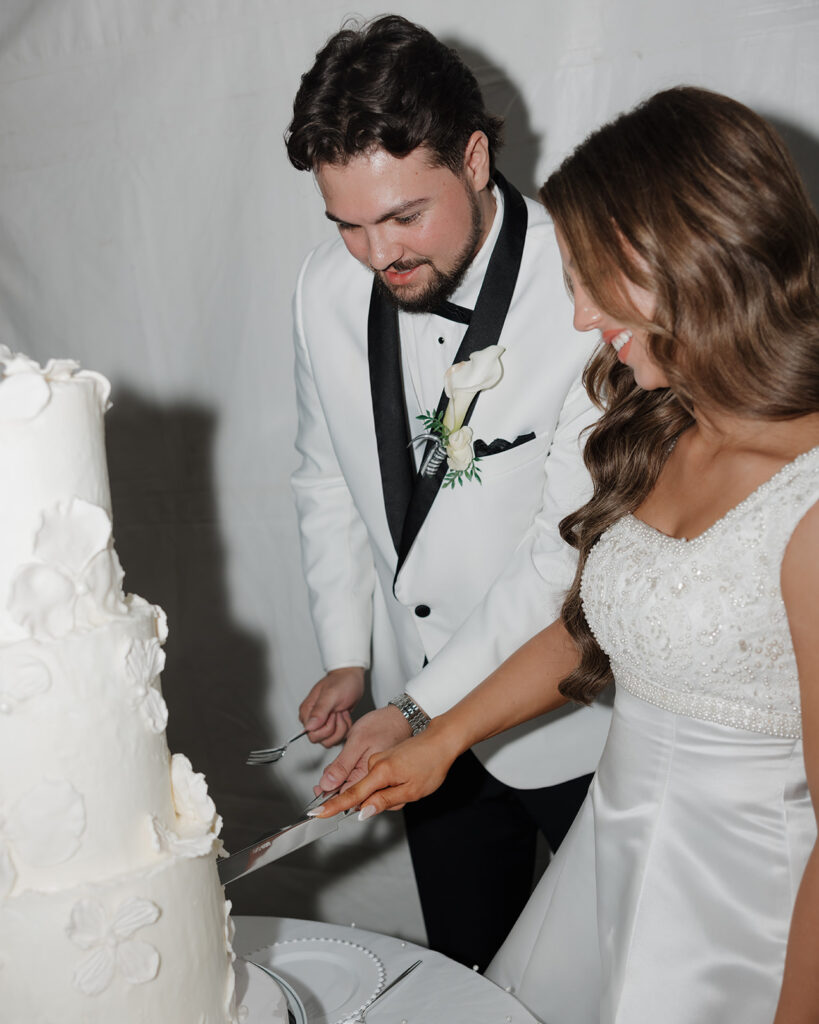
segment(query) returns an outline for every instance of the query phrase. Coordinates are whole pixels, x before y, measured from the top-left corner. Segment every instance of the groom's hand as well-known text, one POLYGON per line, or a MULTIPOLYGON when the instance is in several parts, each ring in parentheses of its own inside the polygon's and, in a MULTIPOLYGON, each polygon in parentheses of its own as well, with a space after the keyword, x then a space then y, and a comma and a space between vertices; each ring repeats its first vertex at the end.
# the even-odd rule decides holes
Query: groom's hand
POLYGON ((308 732, 309 741, 329 747, 340 742, 347 735, 352 723, 351 712, 364 694, 364 668, 353 666, 333 670, 315 684, 299 709, 299 717, 308 732))
POLYGON ((366 776, 370 757, 391 748, 411 735, 410 725, 401 712, 394 706, 388 705, 383 708, 367 713, 353 725, 341 753, 325 770, 316 789, 316 793, 327 792, 340 788, 345 790, 366 776))

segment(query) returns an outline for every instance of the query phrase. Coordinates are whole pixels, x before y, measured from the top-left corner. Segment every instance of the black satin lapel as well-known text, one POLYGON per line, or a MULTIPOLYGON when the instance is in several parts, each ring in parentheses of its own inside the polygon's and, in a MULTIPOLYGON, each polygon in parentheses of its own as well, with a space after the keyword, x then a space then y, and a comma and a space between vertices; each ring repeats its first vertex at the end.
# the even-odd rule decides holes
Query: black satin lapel
MULTIPOLYGON (((492 254, 470 324, 453 362, 465 361, 474 352, 498 342, 508 311, 518 276, 524 247, 528 222, 528 213, 523 197, 499 172, 495 172, 495 182, 504 194, 504 220, 492 254)), ((447 397, 442 393, 443 408, 447 397)))
POLYGON ((379 463, 386 513, 390 531, 396 550, 399 550, 406 513, 412 492, 415 466, 410 448, 402 375, 401 351, 396 308, 379 293, 374 282, 370 303, 368 319, 368 356, 371 391, 379 463))
MULTIPOLYGON (((495 182, 504 194, 504 218, 468 328, 453 362, 465 361, 475 352, 498 342, 512 298, 520 269, 528 222, 528 214, 523 196, 496 171, 495 182)), ((416 474, 399 546, 396 578, 440 488, 447 471, 446 461, 434 475, 426 478, 416 474)), ((480 396, 479 392, 474 398, 467 412, 464 423, 468 423, 480 396)), ((444 412, 448 399, 443 390, 438 405, 438 412, 444 412)), ((473 482, 472 486, 479 492, 481 486, 473 482)), ((476 493, 476 500, 480 500, 480 494, 476 493)))

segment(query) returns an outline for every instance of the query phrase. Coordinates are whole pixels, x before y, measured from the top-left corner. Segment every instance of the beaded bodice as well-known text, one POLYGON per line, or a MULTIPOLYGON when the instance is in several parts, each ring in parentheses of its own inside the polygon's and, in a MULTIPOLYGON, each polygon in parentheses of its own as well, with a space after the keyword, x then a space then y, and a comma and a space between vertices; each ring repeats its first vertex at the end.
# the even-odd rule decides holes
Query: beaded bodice
POLYGON ((667 536, 628 514, 603 534, 588 556, 580 589, 587 621, 600 645, 609 656, 616 684, 651 703, 692 717, 767 734, 798 737, 802 734, 798 676, 780 584, 781 564, 788 541, 802 516, 819 498, 819 446, 791 462, 697 538, 690 541, 667 536))

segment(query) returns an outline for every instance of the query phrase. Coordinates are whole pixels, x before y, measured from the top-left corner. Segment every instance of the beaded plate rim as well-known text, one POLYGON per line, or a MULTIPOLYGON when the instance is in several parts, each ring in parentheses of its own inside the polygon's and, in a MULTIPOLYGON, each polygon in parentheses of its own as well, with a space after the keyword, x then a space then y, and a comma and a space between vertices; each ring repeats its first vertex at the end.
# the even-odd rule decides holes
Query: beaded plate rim
POLYGON ((333 944, 340 946, 348 947, 366 955, 372 962, 377 971, 378 981, 373 991, 363 1003, 354 1009, 350 1009, 342 1016, 334 1020, 327 1016, 327 1024, 345 1024, 367 1009, 383 989, 386 978, 386 969, 380 958, 371 950, 359 943, 346 939, 329 936, 314 935, 312 936, 302 936, 279 940, 254 950, 249 956, 253 957, 269 952, 271 956, 270 968, 275 971, 276 967, 272 958, 274 950, 308 943, 333 944))

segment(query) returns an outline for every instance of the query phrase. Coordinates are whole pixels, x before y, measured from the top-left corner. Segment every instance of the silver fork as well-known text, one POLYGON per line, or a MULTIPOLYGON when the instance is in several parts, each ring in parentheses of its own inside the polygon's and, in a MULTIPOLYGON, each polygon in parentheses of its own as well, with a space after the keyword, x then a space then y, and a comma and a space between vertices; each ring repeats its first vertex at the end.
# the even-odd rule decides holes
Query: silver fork
POLYGON ((375 1003, 380 999, 396 985, 405 978, 421 964, 422 960, 418 959, 408 967, 391 982, 362 1010, 348 1020, 346 1024, 366 1024, 366 1016, 372 1008, 375 1003))
POLYGON ((309 811, 314 810, 341 792, 341 788, 339 787, 330 791, 323 791, 315 795, 313 799, 306 805, 302 812, 303 815, 307 815, 309 811))
POLYGON ((307 734, 307 729, 296 735, 280 746, 259 749, 250 751, 246 763, 248 765, 254 765, 275 764, 283 757, 287 750, 288 746, 298 739, 307 734))

